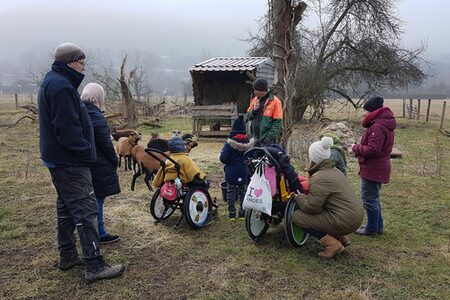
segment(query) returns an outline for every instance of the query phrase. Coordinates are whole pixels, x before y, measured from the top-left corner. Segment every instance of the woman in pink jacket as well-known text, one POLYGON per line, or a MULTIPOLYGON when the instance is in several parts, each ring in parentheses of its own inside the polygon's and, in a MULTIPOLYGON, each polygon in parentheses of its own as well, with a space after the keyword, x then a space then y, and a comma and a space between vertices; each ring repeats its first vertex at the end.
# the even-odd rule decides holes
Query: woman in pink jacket
POLYGON ((367 213, 367 225, 360 228, 355 232, 358 234, 375 236, 383 233, 383 221, 380 200, 380 194, 381 184, 389 182, 391 171, 390 155, 394 141, 394 130, 396 127, 396 120, 392 111, 387 107, 383 106, 384 99, 379 96, 373 96, 366 101, 363 108, 367 111, 361 125, 367 129, 362 137, 360 144, 356 144, 352 146, 352 150, 358 158, 360 169, 359 174, 361 178, 361 197, 367 213))

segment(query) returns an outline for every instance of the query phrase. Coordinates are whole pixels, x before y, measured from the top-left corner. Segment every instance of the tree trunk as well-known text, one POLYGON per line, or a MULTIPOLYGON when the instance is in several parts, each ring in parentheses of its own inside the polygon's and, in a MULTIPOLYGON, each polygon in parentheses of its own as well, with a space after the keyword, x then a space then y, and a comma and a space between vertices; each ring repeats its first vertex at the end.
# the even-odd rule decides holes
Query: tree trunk
POLYGON ((122 63, 121 68, 120 78, 119 80, 121 88, 122 100, 125 105, 125 119, 130 125, 132 127, 136 124, 137 120, 135 104, 135 102, 133 98, 126 80, 125 75, 125 66, 127 58, 127 56, 125 56, 122 63))
POLYGON ((302 1, 293 6, 293 0, 272 0, 272 6, 273 16, 272 20, 273 24, 273 34, 274 42, 273 55, 275 62, 275 67, 276 81, 274 85, 279 91, 278 97, 283 101, 283 125, 281 141, 282 146, 286 146, 289 138, 292 133, 292 121, 293 117, 292 106, 292 100, 296 93, 294 84, 297 65, 297 59, 296 50, 293 44, 295 32, 295 28, 301 19, 301 17, 306 8, 306 4, 302 1))

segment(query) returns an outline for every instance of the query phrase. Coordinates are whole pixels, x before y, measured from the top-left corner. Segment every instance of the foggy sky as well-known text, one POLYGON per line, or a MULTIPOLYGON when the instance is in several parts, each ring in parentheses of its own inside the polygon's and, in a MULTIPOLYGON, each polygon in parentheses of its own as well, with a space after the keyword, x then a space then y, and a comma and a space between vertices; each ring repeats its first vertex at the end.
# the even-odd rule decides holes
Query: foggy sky
MULTIPOLYGON (((258 26, 257 22, 266 12, 266 0, 228 0, 224 1, 208 0, 81 0, 74 1, 60 0, 0 0, 0 59, 14 58, 26 51, 44 50, 50 52, 61 42, 75 42, 84 48, 99 49, 129 49, 150 50, 161 55, 170 55, 174 53, 189 55, 197 55, 206 50, 213 56, 243 56, 249 48, 248 43, 238 40, 248 37, 247 31, 256 32, 258 26)), ((399 2, 398 15, 405 23, 403 45, 407 47, 415 47, 425 41, 428 45, 428 53, 432 55, 450 53, 450 40, 447 33, 450 28, 450 18, 445 17, 450 11, 450 1, 442 0, 431 0, 425 1, 408 0, 399 2)))

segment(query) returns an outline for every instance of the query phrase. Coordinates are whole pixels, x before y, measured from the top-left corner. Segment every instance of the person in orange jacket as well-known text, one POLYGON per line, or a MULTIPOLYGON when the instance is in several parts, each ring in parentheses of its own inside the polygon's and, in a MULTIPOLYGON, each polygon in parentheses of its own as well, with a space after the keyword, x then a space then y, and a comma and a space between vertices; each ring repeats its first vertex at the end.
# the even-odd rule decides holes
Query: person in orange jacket
POLYGON ((253 83, 254 93, 255 97, 251 101, 247 111, 247 116, 246 121, 252 121, 251 128, 251 134, 256 139, 259 146, 264 146, 279 143, 280 137, 283 114, 282 104, 280 100, 272 94, 268 87, 268 82, 264 79, 258 79, 253 83))

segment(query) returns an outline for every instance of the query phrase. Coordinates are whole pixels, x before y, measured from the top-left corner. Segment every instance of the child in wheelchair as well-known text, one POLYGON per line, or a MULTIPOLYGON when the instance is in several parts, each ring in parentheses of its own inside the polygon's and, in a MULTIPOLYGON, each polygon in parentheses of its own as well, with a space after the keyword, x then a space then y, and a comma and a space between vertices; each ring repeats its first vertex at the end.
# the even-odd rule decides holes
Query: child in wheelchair
MULTIPOLYGON (((191 228, 197 229, 208 225, 217 213, 217 206, 212 199, 208 191, 209 185, 209 181, 206 176, 188 155, 185 150, 185 142, 179 137, 174 137, 169 140, 168 144, 170 156, 165 155, 159 151, 167 160, 160 160, 161 166, 152 182, 153 185, 158 188, 153 195, 150 205, 150 211, 157 224, 168 217, 177 209, 180 209, 182 213, 175 227, 179 225, 184 217, 191 228)), ((145 151, 152 156, 157 157, 151 152, 157 149, 149 149, 145 151)))
POLYGON ((209 180, 206 179, 206 176, 189 156, 185 151, 185 142, 179 137, 172 137, 168 143, 171 160, 172 159, 178 163, 180 167, 179 171, 177 171, 175 166, 169 159, 166 163, 165 169, 160 168, 152 182, 153 186, 160 187, 166 182, 176 180, 178 177, 181 182, 189 187, 195 186, 199 186, 209 189, 209 180))

